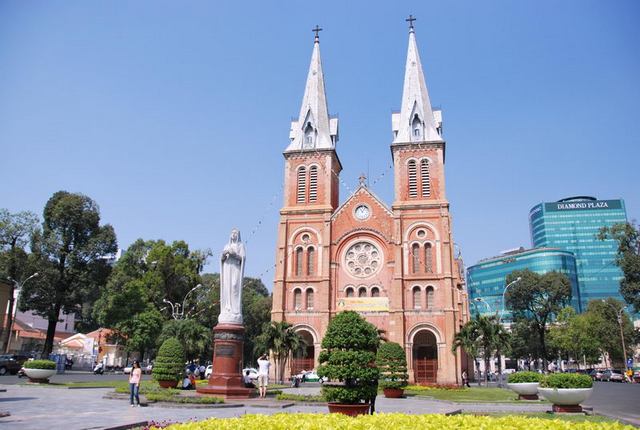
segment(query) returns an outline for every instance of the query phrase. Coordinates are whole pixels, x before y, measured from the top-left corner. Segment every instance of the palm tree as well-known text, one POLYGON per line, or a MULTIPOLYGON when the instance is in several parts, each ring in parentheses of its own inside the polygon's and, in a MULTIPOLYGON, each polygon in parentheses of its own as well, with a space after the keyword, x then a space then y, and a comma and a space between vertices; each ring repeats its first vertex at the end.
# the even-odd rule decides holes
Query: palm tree
POLYGON ((292 325, 283 321, 278 322, 271 322, 263 328, 263 331, 257 339, 256 346, 256 351, 264 352, 271 351, 274 358, 276 369, 276 379, 279 383, 283 383, 284 372, 287 361, 292 352, 300 350, 305 350, 306 344, 305 340, 294 330, 292 325))
MULTIPOLYGON (((479 351, 478 336, 475 324, 466 323, 455 336, 451 350, 455 354, 457 349, 460 348, 464 350, 466 354, 472 358, 476 369, 479 369, 478 358, 479 351)), ((480 386, 480 378, 477 378, 478 384, 480 386)))

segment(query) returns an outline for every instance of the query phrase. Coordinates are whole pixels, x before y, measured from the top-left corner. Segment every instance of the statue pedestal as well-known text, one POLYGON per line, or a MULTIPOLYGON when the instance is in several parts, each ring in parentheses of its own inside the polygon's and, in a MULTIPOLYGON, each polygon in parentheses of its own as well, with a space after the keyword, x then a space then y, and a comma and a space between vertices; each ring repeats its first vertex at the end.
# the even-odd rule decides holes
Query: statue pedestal
POLYGON ((197 386, 197 393, 217 396, 229 399, 245 399, 250 397, 255 394, 255 389, 245 388, 243 381, 242 373, 244 326, 236 324, 220 323, 213 329, 214 335, 213 371, 206 386, 197 386))

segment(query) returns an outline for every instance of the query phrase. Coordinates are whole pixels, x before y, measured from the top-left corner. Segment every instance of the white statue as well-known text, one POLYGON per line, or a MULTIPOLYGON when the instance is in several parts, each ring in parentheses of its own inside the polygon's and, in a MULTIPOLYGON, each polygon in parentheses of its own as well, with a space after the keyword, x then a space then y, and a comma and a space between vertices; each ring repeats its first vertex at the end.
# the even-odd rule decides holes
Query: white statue
POLYGON ((243 324, 242 311, 242 287, 245 258, 245 251, 244 246, 241 241, 239 229, 232 229, 229 242, 224 247, 221 258, 220 287, 221 311, 217 321, 221 323, 243 324))

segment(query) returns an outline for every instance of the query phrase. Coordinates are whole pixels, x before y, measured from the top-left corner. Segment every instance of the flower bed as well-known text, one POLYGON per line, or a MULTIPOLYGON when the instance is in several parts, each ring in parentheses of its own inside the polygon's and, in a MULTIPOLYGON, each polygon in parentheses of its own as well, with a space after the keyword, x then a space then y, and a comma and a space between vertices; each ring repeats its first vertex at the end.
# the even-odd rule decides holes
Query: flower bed
POLYGON ((386 430, 390 428, 397 430, 406 430, 425 429, 429 430, 452 429, 468 430, 481 428, 495 430, 633 430, 634 427, 617 423, 586 422, 570 423, 565 421, 509 416, 497 418, 481 416, 457 415, 453 416, 437 415, 408 415, 396 413, 390 414, 363 415, 356 417, 350 417, 339 414, 299 414, 281 413, 273 415, 245 415, 239 418, 214 418, 203 421, 172 425, 167 428, 173 430, 226 430, 245 429, 268 430, 347 429, 352 430, 386 430))

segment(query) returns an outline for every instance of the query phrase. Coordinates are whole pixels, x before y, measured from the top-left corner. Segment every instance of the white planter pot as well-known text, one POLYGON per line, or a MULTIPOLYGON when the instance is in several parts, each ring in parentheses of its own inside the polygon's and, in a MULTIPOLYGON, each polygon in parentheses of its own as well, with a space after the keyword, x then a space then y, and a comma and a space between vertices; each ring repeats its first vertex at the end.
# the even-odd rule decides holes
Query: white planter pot
POLYGON ((56 369, 41 369, 25 368, 24 371, 27 376, 31 379, 45 380, 56 374, 56 369))
POLYGON ((520 395, 530 395, 528 396, 536 395, 538 392, 539 382, 534 382, 532 383, 507 383, 507 387, 512 390, 516 393, 520 395))
POLYGON ((540 395, 555 405, 568 406, 575 405, 579 405, 590 397, 594 388, 565 389, 549 388, 538 388, 538 394, 540 395))

